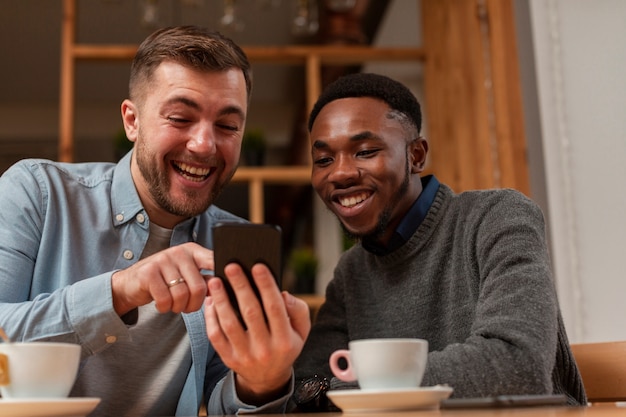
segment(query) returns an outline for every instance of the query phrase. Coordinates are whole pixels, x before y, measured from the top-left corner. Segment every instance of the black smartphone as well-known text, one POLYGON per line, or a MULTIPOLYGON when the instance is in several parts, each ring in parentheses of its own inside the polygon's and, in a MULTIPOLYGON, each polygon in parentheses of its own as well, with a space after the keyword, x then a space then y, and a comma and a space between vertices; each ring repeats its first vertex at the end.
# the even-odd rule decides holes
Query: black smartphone
POLYGON ((567 404, 567 397, 563 394, 549 394, 547 395, 504 395, 491 397, 473 398, 464 398, 448 399, 441 401, 441 408, 451 409, 452 408, 498 408, 519 407, 542 406, 558 406, 567 404))
POLYGON ((260 295, 251 275, 251 269, 254 264, 259 263, 265 264, 274 276, 279 289, 281 289, 282 257, 281 229, 278 225, 246 223, 222 222, 215 225, 212 230, 214 257, 214 275, 221 278, 229 295, 230 301, 241 322, 245 325, 240 313, 235 295, 224 273, 225 266, 230 263, 236 263, 240 265, 246 274, 253 290, 260 299, 260 295))

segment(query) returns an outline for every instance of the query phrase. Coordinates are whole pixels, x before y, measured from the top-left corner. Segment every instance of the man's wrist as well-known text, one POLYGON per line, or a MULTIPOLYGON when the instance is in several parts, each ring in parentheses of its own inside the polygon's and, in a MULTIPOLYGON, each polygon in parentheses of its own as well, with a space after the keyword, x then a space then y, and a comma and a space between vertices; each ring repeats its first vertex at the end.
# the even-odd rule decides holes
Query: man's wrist
POLYGON ((248 405, 260 406, 276 400, 289 394, 291 389, 293 375, 290 376, 285 383, 278 388, 267 391, 267 384, 264 385, 262 390, 256 391, 243 381, 237 373, 233 373, 235 380, 235 387, 238 399, 248 405))

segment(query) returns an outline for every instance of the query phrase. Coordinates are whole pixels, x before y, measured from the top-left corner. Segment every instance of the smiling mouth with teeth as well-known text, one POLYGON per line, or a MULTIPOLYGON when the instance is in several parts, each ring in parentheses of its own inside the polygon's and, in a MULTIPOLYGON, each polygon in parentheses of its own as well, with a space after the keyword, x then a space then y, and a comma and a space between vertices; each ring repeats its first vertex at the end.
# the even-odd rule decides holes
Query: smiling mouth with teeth
POLYGON ((365 192, 360 194, 348 197, 339 198, 339 203, 344 207, 348 208, 353 207, 366 199, 368 196, 365 192))
POLYGON ((187 179, 191 181, 201 182, 207 178, 211 172, 211 168, 201 168, 192 166, 187 164, 183 162, 184 163, 174 163, 172 164, 176 171, 178 172, 187 179))

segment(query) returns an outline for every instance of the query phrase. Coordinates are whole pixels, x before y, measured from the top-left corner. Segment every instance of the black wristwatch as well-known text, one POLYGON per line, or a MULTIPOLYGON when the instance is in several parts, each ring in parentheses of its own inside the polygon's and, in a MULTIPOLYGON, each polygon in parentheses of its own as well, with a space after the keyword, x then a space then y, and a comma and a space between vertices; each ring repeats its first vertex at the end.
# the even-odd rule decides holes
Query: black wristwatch
POLYGON ((314 412, 329 411, 329 402, 326 396, 326 392, 330 389, 330 384, 327 378, 315 375, 315 376, 302 379, 296 386, 294 392, 293 399, 297 406, 299 412, 314 412))

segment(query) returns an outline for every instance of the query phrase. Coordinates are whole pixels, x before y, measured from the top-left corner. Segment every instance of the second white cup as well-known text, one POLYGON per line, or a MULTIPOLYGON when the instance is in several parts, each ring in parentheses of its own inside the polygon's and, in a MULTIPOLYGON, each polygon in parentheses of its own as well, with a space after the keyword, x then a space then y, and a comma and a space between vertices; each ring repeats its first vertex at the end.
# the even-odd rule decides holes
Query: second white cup
POLYGON ((427 361, 428 349, 428 341, 421 339, 402 338, 400 339, 389 338, 385 339, 370 339, 356 340, 349 342, 349 350, 341 349, 332 353, 329 360, 330 367, 334 375, 341 380, 347 382, 358 381, 360 389, 383 389, 416 388, 420 386, 424 373, 427 361), (347 367, 343 370, 339 364, 341 358, 347 362, 347 367))
POLYGON ((0 386, 0 392, 3 398, 63 398, 68 396, 76 378, 80 360, 81 350, 80 345, 67 343, 35 342, 28 343, 17 342, 13 343, 0 343, 0 354, 4 355, 6 368, 2 370, 7 373, 9 382, 0 386))

